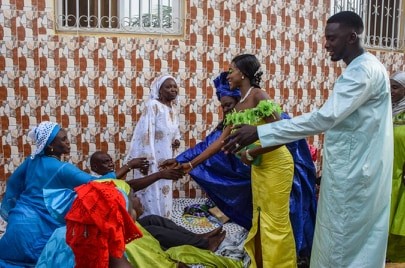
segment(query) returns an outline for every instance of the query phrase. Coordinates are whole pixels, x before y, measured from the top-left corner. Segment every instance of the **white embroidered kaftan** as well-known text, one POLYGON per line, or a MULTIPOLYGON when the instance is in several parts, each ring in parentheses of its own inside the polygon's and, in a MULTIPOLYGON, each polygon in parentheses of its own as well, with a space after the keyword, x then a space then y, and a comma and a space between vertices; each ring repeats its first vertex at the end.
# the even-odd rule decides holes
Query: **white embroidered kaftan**
MULTIPOLYGON (((133 158, 146 157, 149 161, 150 165, 148 175, 158 171, 158 167, 160 163, 175 156, 172 147, 172 142, 176 139, 180 139, 179 123, 179 119, 175 104, 171 108, 154 99, 150 99, 147 103, 141 117, 136 125, 130 147, 127 157, 127 161, 133 158)), ((143 216, 152 214, 164 217, 169 217, 172 210, 172 180, 161 179, 144 189, 137 192, 136 195, 139 196, 145 210, 143 216)), ((140 178, 145 177, 138 170, 134 170, 134 178, 140 178)))

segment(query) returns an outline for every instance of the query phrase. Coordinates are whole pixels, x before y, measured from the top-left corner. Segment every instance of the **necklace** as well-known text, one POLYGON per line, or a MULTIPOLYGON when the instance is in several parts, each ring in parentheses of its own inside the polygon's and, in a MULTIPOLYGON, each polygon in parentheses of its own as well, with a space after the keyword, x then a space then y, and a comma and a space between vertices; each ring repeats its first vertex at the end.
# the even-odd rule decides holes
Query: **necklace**
POLYGON ((243 98, 241 98, 239 102, 242 103, 244 102, 251 92, 254 87, 253 86, 249 88, 249 89, 243 98))

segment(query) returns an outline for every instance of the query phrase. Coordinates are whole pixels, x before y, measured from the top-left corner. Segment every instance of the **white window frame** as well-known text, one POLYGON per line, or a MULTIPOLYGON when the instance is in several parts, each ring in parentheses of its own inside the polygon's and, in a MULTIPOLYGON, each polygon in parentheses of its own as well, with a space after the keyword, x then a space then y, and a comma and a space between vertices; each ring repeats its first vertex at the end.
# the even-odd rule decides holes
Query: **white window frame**
POLYGON ((183 35, 185 16, 184 12, 185 0, 55 0, 55 7, 56 29, 58 32, 108 33, 140 34, 173 35, 183 35), (98 10, 94 10, 95 15, 88 9, 85 15, 78 16, 80 8, 76 8, 75 14, 63 14, 63 10, 68 10, 67 6, 63 7, 64 3, 76 1, 76 7, 82 1, 87 1, 88 7, 93 2, 98 2, 98 10), (151 11, 153 12, 150 18, 161 18, 154 27, 146 25, 140 26, 135 24, 139 20, 142 24, 142 15, 149 14, 144 11, 136 14, 131 14, 131 8, 127 7, 134 7, 138 6, 139 9, 146 5, 151 6, 154 4, 155 8, 151 11), (172 10, 170 27, 162 27, 162 8, 156 8, 171 4, 172 10), (111 15, 111 7, 106 16, 101 16, 100 7, 100 3, 108 3, 109 7, 116 3, 118 16, 111 15), (66 19, 74 22, 73 27, 65 24, 66 19), (112 23, 118 24, 118 27, 111 27, 112 23), (96 24, 96 26, 91 26, 90 21, 96 24), (160 10, 159 15, 155 10, 160 10), (103 26, 103 22, 107 24, 103 26))
POLYGON ((398 50, 400 51, 405 49, 405 16, 404 12, 405 4, 405 0, 378 0, 380 1, 372 0, 331 0, 331 11, 332 15, 341 11, 349 10, 355 12, 361 16, 364 22, 365 26, 363 37, 364 45, 369 48, 388 50, 398 50), (392 19, 392 10, 391 3, 393 2, 392 6, 396 6, 400 7, 396 11, 398 15, 396 18, 392 19), (388 35, 388 31, 384 31, 385 27, 390 26, 391 35, 388 35), (378 35, 377 30, 373 33, 372 29, 377 29, 381 32, 378 35), (381 24, 377 25, 376 21, 381 20, 381 24))

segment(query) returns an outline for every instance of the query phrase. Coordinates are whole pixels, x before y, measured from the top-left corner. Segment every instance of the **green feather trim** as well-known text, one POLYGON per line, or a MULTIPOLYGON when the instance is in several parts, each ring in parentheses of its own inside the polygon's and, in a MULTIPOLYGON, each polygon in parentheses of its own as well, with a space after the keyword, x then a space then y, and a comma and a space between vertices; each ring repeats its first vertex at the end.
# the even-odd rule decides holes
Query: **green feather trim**
POLYGON ((279 105, 270 100, 261 100, 258 105, 254 108, 246 109, 242 111, 236 112, 238 111, 234 111, 228 114, 225 119, 225 125, 233 125, 244 124, 255 125, 261 121, 262 119, 270 116, 274 117, 274 113, 280 115, 282 111, 279 105))

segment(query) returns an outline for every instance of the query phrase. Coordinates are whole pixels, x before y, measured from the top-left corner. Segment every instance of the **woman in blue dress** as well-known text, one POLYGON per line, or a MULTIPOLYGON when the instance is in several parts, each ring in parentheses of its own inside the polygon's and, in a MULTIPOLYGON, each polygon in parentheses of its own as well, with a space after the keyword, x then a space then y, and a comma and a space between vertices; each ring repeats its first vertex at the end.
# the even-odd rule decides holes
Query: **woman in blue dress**
MULTIPOLYGON (((96 178, 81 170, 69 163, 61 161, 61 155, 70 153, 70 143, 65 130, 55 123, 46 121, 41 123, 27 134, 36 145, 35 150, 15 171, 7 180, 6 191, 1 204, 0 215, 8 222, 6 232, 0 240, 0 267, 30 267, 35 265, 44 246, 55 229, 64 225, 61 221, 51 216, 44 201, 44 189, 49 188, 53 189, 64 188, 72 189, 77 186, 88 182, 96 178)), ((107 177, 114 177, 115 174, 108 173, 107 177)))

